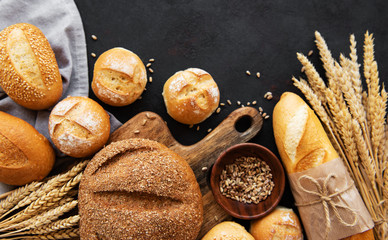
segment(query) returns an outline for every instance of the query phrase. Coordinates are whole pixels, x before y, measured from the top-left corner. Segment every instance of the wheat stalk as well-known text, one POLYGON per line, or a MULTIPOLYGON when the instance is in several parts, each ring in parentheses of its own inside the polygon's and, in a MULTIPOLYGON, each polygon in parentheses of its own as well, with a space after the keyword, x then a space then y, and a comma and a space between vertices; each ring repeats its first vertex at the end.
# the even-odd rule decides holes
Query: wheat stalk
POLYGON ((46 224, 48 224, 57 219, 61 216, 67 212, 71 210, 76 206, 78 202, 77 200, 73 200, 73 201, 67 203, 63 205, 45 212, 42 214, 28 220, 20 224, 20 225, 25 226, 24 228, 14 231, 3 234, 0 235, 0 237, 6 237, 15 235, 23 231, 25 231, 31 229, 37 228, 46 224))
POLYGON ((7 196, 8 197, 1 201, 0 208, 0 216, 1 216, 10 209, 16 205, 20 201, 24 198, 31 194, 33 192, 37 190, 43 183, 41 182, 32 182, 32 183, 14 190, 13 190, 11 194, 7 196))
POLYGON ((47 194, 54 189, 59 187, 69 181, 81 172, 86 166, 88 162, 87 160, 86 160, 79 163, 70 169, 70 170, 63 174, 60 174, 50 179, 37 190, 33 192, 27 197, 18 202, 18 204, 2 216, 2 218, 11 212, 12 212, 23 207, 28 205, 36 201, 40 198, 47 194))
POLYGON ((75 238, 79 237, 79 228, 69 228, 71 229, 66 229, 55 232, 53 232, 43 235, 26 235, 14 237, 7 238, 3 238, 1 239, 7 240, 11 240, 30 239, 51 240, 68 239, 75 238))

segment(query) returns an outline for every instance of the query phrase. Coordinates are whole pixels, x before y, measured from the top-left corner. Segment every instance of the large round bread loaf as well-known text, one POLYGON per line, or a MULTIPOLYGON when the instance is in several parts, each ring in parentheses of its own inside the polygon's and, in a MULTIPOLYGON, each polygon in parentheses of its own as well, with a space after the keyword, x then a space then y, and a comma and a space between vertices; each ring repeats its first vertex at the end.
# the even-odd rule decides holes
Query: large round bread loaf
POLYGON ((88 165, 81 181, 79 192, 80 234, 81 238, 90 240, 97 239, 159 239, 196 239, 201 227, 203 219, 203 210, 201 193, 193 171, 184 159, 163 145, 154 141, 136 138, 112 143, 96 154, 88 165))
POLYGON ((0 182, 12 185, 23 185, 31 182, 41 180, 49 174, 55 162, 55 153, 49 141, 32 126, 28 123, 21 119, 0 111, 0 182))
POLYGON ((12 100, 24 107, 35 110, 39 110, 48 108, 56 103, 62 95, 62 81, 57 62, 53 51, 48 41, 42 32, 36 26, 25 23, 20 23, 9 26, 0 32, 0 85, 12 100))

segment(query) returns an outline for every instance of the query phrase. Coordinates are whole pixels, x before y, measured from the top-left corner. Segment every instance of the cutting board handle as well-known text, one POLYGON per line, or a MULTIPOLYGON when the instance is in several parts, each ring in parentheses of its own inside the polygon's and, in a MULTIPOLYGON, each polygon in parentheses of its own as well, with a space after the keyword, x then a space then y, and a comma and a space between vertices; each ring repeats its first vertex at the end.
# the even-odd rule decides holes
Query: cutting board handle
POLYGON ((236 144, 249 141, 252 138, 259 132, 262 127, 263 122, 263 118, 255 108, 249 107, 246 107, 235 110, 204 138, 195 144, 190 146, 179 146, 179 152, 184 158, 187 155, 191 155, 189 163, 194 170, 197 165, 210 165, 214 163, 215 157, 225 150, 229 147, 236 144), (241 132, 236 129, 236 126, 240 120, 246 120, 250 121, 250 126, 245 130, 241 132), (193 153, 195 153, 196 157, 193 157, 193 153), (213 159, 208 159, 210 155, 213 159))

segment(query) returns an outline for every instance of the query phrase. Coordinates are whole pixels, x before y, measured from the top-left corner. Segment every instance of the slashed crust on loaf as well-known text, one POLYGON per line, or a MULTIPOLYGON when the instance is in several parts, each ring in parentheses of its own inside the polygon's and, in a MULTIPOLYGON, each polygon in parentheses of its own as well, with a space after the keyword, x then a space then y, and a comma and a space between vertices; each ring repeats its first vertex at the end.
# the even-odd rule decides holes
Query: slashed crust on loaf
POLYGON ((80 225, 81 239, 191 239, 195 239, 202 225, 203 217, 202 199, 199 187, 193 172, 185 160, 165 146, 154 141, 143 139, 130 139, 112 143, 96 154, 87 167, 80 185, 79 198, 79 209, 81 218, 80 225))
POLYGON ((18 23, 10 26, 0 32, 0 83, 5 92, 17 103, 25 107, 36 110, 48 108, 57 102, 61 96, 62 92, 62 81, 54 53, 48 41, 42 32, 36 27, 30 24, 24 23, 18 23))

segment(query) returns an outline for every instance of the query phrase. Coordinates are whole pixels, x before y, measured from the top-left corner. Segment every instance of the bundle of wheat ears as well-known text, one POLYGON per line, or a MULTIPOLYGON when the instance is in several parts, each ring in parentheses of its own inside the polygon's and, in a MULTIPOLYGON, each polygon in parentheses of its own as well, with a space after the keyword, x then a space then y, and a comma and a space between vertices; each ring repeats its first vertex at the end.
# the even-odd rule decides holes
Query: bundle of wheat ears
POLYGON ((39 182, 34 182, 14 190, 8 193, 6 198, 0 202, 0 239, 69 239, 79 236, 78 225, 80 217, 71 212, 77 205, 77 188, 82 176, 82 173, 87 164, 87 160, 79 163, 65 173, 49 178, 45 181, 39 182))
POLYGON ((377 239, 388 239, 388 154, 388 129, 386 120, 387 96, 384 85, 380 86, 377 64, 374 58, 374 43, 373 34, 365 33, 363 71, 366 89, 364 91, 360 71, 360 65, 357 60, 356 43, 354 35, 350 35, 350 53, 348 58, 341 53, 339 62, 334 59, 325 41, 319 32, 315 32, 316 42, 326 75, 326 83, 320 76, 313 65, 305 55, 297 52, 297 57, 303 66, 304 72, 307 77, 307 81, 301 78, 299 80, 293 77, 294 85, 301 90, 324 125, 329 137, 347 166, 364 201, 375 223, 374 232, 377 239))

